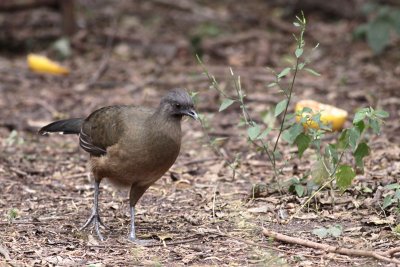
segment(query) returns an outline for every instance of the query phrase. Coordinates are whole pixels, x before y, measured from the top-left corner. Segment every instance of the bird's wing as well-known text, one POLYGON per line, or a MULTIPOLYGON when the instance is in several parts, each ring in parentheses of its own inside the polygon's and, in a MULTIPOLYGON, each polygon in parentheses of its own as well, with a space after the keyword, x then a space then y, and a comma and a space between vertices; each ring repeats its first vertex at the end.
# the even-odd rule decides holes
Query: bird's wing
POLYGON ((107 148, 117 143, 125 130, 123 111, 129 107, 127 106, 109 106, 96 110, 85 119, 79 134, 79 141, 82 148, 93 156, 101 156, 107 154, 107 148))

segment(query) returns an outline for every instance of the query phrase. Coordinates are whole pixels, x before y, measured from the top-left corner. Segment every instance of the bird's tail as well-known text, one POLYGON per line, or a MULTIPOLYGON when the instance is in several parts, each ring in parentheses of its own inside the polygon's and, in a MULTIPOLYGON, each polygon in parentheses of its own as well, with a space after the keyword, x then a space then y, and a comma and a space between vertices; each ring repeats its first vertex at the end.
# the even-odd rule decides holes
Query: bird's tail
POLYGON ((72 118, 74 119, 69 119, 56 121, 49 124, 41 128, 38 132, 39 134, 44 135, 48 133, 58 132, 62 134, 78 134, 80 133, 82 124, 84 120, 83 118, 72 118))

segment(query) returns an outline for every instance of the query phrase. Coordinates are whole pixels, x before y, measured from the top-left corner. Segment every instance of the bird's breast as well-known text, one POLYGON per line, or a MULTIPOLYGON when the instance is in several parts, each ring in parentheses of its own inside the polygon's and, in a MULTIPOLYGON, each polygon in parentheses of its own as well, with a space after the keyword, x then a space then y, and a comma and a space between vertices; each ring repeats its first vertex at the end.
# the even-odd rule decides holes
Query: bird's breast
POLYGON ((145 185, 153 183, 163 175, 173 164, 179 154, 180 148, 180 134, 171 136, 171 132, 165 132, 161 130, 138 138, 138 136, 130 138, 125 138, 125 142, 120 142, 108 148, 105 156, 92 159, 92 166, 94 174, 100 179, 106 178, 119 184, 126 185, 130 185, 136 183, 145 185))

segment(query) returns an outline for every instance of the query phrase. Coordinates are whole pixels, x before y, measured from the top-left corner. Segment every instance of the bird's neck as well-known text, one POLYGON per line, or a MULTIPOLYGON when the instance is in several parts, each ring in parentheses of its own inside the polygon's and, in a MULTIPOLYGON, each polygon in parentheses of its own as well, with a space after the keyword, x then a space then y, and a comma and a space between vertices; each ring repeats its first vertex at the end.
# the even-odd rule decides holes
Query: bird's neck
POLYGON ((161 110, 157 110, 151 117, 150 122, 150 126, 154 131, 155 132, 162 133, 169 136, 169 137, 174 139, 175 140, 181 139, 181 122, 182 116, 174 116, 166 113, 161 110))

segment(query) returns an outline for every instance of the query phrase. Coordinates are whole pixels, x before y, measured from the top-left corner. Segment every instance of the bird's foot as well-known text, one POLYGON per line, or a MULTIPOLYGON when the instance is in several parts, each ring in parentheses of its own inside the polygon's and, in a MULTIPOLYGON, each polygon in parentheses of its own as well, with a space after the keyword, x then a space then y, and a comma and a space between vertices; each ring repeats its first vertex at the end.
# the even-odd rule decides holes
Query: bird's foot
POLYGON ((86 222, 80 229, 81 230, 85 229, 86 228, 91 224, 94 223, 95 230, 100 240, 103 241, 104 239, 100 231, 100 225, 104 227, 105 229, 109 229, 102 221, 98 213, 93 211, 91 215, 86 222))

